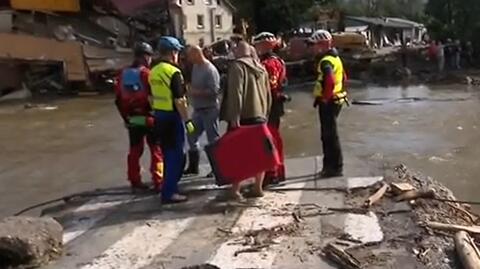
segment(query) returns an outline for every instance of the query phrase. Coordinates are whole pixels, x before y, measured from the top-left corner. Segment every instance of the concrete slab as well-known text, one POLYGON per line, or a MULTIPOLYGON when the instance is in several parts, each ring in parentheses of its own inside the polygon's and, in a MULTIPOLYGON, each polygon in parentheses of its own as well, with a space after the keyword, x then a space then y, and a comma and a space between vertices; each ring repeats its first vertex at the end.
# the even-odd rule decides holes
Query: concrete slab
POLYGON ((383 240, 384 236, 383 232, 380 226, 379 221, 376 215, 372 212, 368 213, 370 214, 365 215, 351 214, 347 214, 345 219, 344 230, 345 234, 349 235, 352 239, 360 241, 363 244, 373 244, 381 242, 383 240))

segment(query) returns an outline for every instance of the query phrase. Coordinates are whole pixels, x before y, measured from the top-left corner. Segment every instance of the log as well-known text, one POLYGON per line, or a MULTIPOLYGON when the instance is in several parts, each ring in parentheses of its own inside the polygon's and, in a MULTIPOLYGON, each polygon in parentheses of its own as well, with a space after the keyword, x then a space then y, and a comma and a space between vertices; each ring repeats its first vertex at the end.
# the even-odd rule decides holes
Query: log
POLYGON ((383 186, 379 189, 371 196, 364 202, 365 207, 369 207, 378 202, 384 196, 388 189, 388 185, 387 184, 383 184, 383 186))
POLYGON ((425 191, 420 191, 414 190, 406 192, 400 195, 395 198, 395 201, 398 202, 410 200, 414 200, 420 198, 434 198, 435 196, 435 191, 432 189, 425 191))
POLYGON ((480 253, 473 240, 468 233, 464 231, 459 231, 455 236, 455 246, 457 253, 458 257, 459 257, 464 269, 480 269, 480 253))
POLYGON ((480 234, 480 226, 467 226, 451 224, 448 224, 436 222, 428 222, 427 221, 426 226, 430 228, 435 229, 453 232, 458 232, 463 231, 474 234, 480 234))
POLYGON ((330 243, 324 248, 324 252, 328 258, 329 258, 334 262, 341 266, 341 268, 348 269, 360 269, 361 265, 359 261, 354 257, 341 248, 334 244, 335 243, 330 243))

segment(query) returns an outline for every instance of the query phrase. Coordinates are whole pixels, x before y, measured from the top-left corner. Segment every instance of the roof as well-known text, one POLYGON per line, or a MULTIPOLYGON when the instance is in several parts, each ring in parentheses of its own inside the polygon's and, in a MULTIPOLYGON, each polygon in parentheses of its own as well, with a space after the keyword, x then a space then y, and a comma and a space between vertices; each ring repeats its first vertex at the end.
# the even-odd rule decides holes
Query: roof
POLYGON ((237 10, 236 8, 231 1, 227 0, 223 0, 223 1, 226 5, 227 6, 234 12, 237 10))
POLYGON ((393 22, 399 23, 407 25, 411 27, 426 27, 423 24, 413 21, 405 19, 400 18, 388 17, 388 21, 389 20, 393 22))
POLYGON ((346 16, 347 20, 351 20, 359 22, 364 23, 368 25, 380 26, 388 28, 398 28, 403 29, 412 27, 412 25, 404 22, 401 22, 397 21, 397 18, 392 18, 370 17, 362 17, 346 16))
POLYGON ((166 0, 110 0, 111 2, 121 14, 126 15, 132 15, 138 11, 139 11, 146 7, 157 5, 164 5, 167 3, 166 0))

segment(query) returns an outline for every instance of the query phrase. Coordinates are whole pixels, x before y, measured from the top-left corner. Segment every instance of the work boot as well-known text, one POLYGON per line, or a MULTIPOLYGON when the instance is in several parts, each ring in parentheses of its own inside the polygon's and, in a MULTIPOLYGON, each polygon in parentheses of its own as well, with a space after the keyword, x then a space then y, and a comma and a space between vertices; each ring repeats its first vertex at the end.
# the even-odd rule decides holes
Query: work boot
POLYGON ((199 151, 189 151, 188 154, 188 167, 184 172, 183 174, 186 175, 198 175, 199 173, 199 160, 200 156, 199 151))
POLYGON ((188 201, 188 197, 183 195, 178 194, 174 194, 170 199, 163 199, 162 197, 162 203, 165 204, 174 204, 183 203, 188 201))
POLYGON ((149 186, 141 182, 134 182, 136 183, 131 183, 131 189, 133 193, 141 192, 145 192, 149 190, 150 188, 149 186))
POLYGON ((343 176, 343 172, 342 171, 338 171, 322 170, 320 173, 320 178, 325 179, 330 178, 341 177, 343 176))

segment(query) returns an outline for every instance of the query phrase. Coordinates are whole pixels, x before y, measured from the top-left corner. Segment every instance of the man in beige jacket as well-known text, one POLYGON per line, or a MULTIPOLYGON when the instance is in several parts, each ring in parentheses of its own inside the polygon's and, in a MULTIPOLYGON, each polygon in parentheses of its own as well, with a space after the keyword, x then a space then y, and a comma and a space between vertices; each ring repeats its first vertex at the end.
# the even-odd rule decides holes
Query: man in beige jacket
MULTIPOLYGON (((269 81, 267 72, 252 52, 254 51, 248 43, 241 41, 235 49, 234 53, 236 59, 231 63, 228 73, 228 85, 226 90, 221 108, 220 119, 229 123, 229 129, 237 128, 242 125, 253 125, 266 123, 271 105, 271 99, 269 81)), ((257 197, 263 197, 263 191, 262 186, 265 172, 256 175, 254 191, 253 195, 257 197)), ((232 194, 234 199, 242 199, 240 192, 240 184, 234 184, 232 187, 232 194)))

